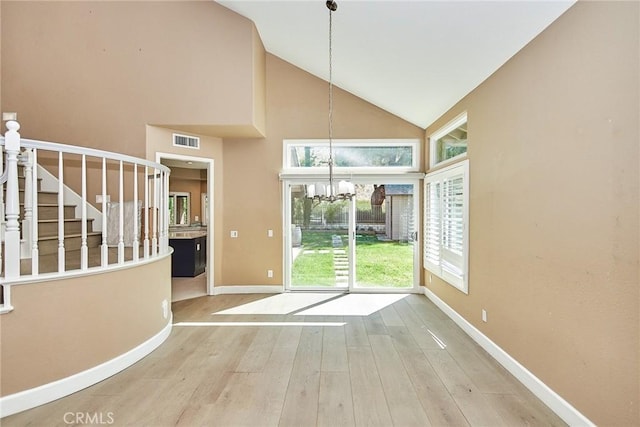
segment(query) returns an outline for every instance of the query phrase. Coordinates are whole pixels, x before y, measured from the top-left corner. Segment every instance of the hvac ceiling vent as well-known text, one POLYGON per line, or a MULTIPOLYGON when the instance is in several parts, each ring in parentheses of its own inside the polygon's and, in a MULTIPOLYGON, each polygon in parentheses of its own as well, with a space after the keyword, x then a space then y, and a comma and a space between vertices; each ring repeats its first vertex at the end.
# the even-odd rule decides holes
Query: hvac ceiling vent
POLYGON ((196 137, 177 134, 173 134, 173 146, 179 146, 188 148, 199 149, 200 138, 196 137))

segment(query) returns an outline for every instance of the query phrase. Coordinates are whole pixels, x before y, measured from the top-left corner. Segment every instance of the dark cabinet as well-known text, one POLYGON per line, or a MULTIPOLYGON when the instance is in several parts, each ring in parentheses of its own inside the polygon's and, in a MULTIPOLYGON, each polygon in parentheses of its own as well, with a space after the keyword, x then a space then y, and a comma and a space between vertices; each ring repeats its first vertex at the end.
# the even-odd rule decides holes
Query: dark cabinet
POLYGON ((174 250, 172 258, 172 277, 194 277, 204 272, 206 265, 206 236, 191 238, 183 238, 169 239, 169 244, 174 250))

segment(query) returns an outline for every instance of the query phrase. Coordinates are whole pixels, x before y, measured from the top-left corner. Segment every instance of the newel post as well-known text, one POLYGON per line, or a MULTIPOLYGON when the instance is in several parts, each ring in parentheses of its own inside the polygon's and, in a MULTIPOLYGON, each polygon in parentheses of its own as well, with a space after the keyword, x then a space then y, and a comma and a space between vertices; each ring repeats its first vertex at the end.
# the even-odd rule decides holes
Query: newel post
POLYGON ((6 190, 5 212, 6 220, 5 245, 5 279, 20 277, 20 235, 19 212, 20 208, 19 201, 18 174, 18 157, 20 150, 20 135, 18 131, 21 125, 16 121, 8 121, 6 124, 8 130, 5 134, 6 168, 7 177, 6 190))

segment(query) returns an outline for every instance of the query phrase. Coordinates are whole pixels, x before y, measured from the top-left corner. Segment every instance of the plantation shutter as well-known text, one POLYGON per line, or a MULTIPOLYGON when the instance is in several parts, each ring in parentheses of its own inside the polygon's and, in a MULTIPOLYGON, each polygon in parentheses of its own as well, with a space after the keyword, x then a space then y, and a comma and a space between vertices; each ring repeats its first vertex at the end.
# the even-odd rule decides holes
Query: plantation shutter
POLYGON ((425 201, 425 236, 424 261, 426 268, 433 269, 440 269, 440 250, 441 244, 440 240, 441 232, 441 223, 440 219, 441 213, 441 197, 440 192, 441 182, 427 182, 425 189, 426 194, 425 201))
POLYGON ((425 212, 424 267, 430 271, 461 290, 467 293, 468 237, 468 160, 427 175, 425 181, 425 212))
POLYGON ((463 234, 465 227, 463 210, 464 204, 463 183, 465 177, 461 174, 452 177, 446 178, 443 183, 444 188, 442 206, 443 206, 442 221, 442 268, 446 270, 450 273, 458 277, 463 277, 463 247, 464 243, 463 234))

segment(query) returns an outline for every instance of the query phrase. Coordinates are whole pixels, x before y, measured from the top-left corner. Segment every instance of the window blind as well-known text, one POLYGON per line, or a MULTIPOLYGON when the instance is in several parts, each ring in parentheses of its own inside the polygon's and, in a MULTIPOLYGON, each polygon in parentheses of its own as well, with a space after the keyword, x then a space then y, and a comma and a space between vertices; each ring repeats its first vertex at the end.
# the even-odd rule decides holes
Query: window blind
POLYGON ((424 258, 425 268, 466 293, 467 291, 468 239, 468 160, 467 160, 427 175, 425 182, 425 215, 424 258))
POLYGON ((440 192, 441 182, 426 182, 426 195, 425 199, 426 203, 425 212, 425 246, 424 251, 425 265, 429 265, 433 268, 439 268, 440 264, 441 250, 441 223, 440 219, 441 205, 441 196, 440 192))

